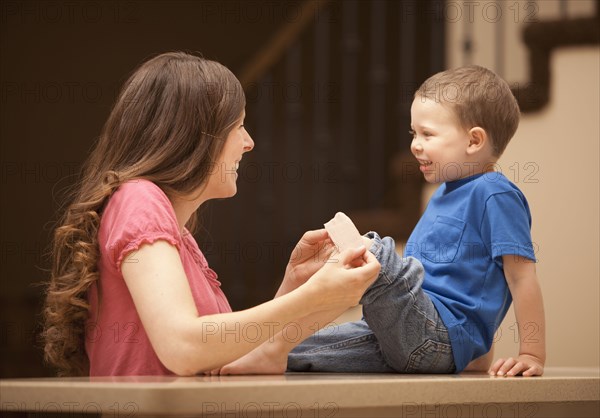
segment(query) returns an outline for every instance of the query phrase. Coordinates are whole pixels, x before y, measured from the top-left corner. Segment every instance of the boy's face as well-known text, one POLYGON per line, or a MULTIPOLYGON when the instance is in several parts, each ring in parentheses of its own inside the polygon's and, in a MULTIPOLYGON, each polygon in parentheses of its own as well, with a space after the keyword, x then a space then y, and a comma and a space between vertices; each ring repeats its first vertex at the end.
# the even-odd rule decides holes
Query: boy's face
POLYGON ((473 175, 480 167, 474 167, 478 163, 474 163, 467 152, 470 142, 470 135, 460 124, 453 112, 448 105, 443 105, 435 100, 416 97, 411 108, 411 131, 413 138, 411 145, 411 151, 420 163, 420 169, 424 176, 426 181, 430 183, 438 183, 456 180, 473 175))

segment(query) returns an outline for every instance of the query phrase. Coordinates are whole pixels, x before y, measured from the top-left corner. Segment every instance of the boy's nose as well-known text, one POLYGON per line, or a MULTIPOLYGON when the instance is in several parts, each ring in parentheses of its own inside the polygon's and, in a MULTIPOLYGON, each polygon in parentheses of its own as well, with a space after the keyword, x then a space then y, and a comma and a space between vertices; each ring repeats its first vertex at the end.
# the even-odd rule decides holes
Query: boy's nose
POLYGON ((411 146, 411 151, 414 153, 419 153, 423 151, 423 148, 421 143, 415 139, 415 140, 412 141, 411 146))

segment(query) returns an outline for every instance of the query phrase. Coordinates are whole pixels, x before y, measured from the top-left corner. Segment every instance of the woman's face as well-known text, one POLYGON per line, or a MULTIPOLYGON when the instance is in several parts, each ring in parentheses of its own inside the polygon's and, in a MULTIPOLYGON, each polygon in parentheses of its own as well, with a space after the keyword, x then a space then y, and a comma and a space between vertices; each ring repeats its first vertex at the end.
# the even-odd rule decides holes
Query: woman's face
MULTIPOLYGON (((244 153, 251 151, 254 146, 254 142, 243 125, 245 116, 245 111, 240 118, 225 140, 225 144, 219 157, 212 168, 205 193, 209 199, 231 197, 235 195, 237 191, 237 185, 236 183, 238 176, 237 170, 244 153)), ((214 140, 220 140, 215 138, 214 140)))

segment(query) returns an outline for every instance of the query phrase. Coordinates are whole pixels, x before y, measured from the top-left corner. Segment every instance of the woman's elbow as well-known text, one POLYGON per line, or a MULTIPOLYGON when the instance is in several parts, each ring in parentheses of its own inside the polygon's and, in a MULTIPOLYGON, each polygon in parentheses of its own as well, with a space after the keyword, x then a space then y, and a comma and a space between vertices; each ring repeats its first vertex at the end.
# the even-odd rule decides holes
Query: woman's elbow
POLYGON ((197 371, 192 368, 189 367, 184 364, 173 364, 175 365, 169 367, 169 366, 165 365, 166 368, 173 373, 178 376, 182 377, 186 377, 193 376, 201 372, 197 371))
POLYGON ((159 347, 155 350, 158 357, 163 366, 173 373, 179 376, 193 376, 206 370, 210 370, 209 366, 206 362, 207 357, 203 352, 203 347, 193 347, 183 342, 172 341, 168 346, 159 347))

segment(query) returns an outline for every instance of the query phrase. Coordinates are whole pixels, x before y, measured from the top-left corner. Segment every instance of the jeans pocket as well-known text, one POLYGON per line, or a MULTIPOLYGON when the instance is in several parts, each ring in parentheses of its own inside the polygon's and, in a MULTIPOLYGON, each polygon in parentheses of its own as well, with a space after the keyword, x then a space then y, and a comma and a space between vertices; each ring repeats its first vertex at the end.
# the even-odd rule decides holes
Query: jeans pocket
POLYGON ((454 372, 455 368, 451 345, 434 340, 428 339, 411 353, 408 360, 406 373, 441 373, 445 374, 454 372))

